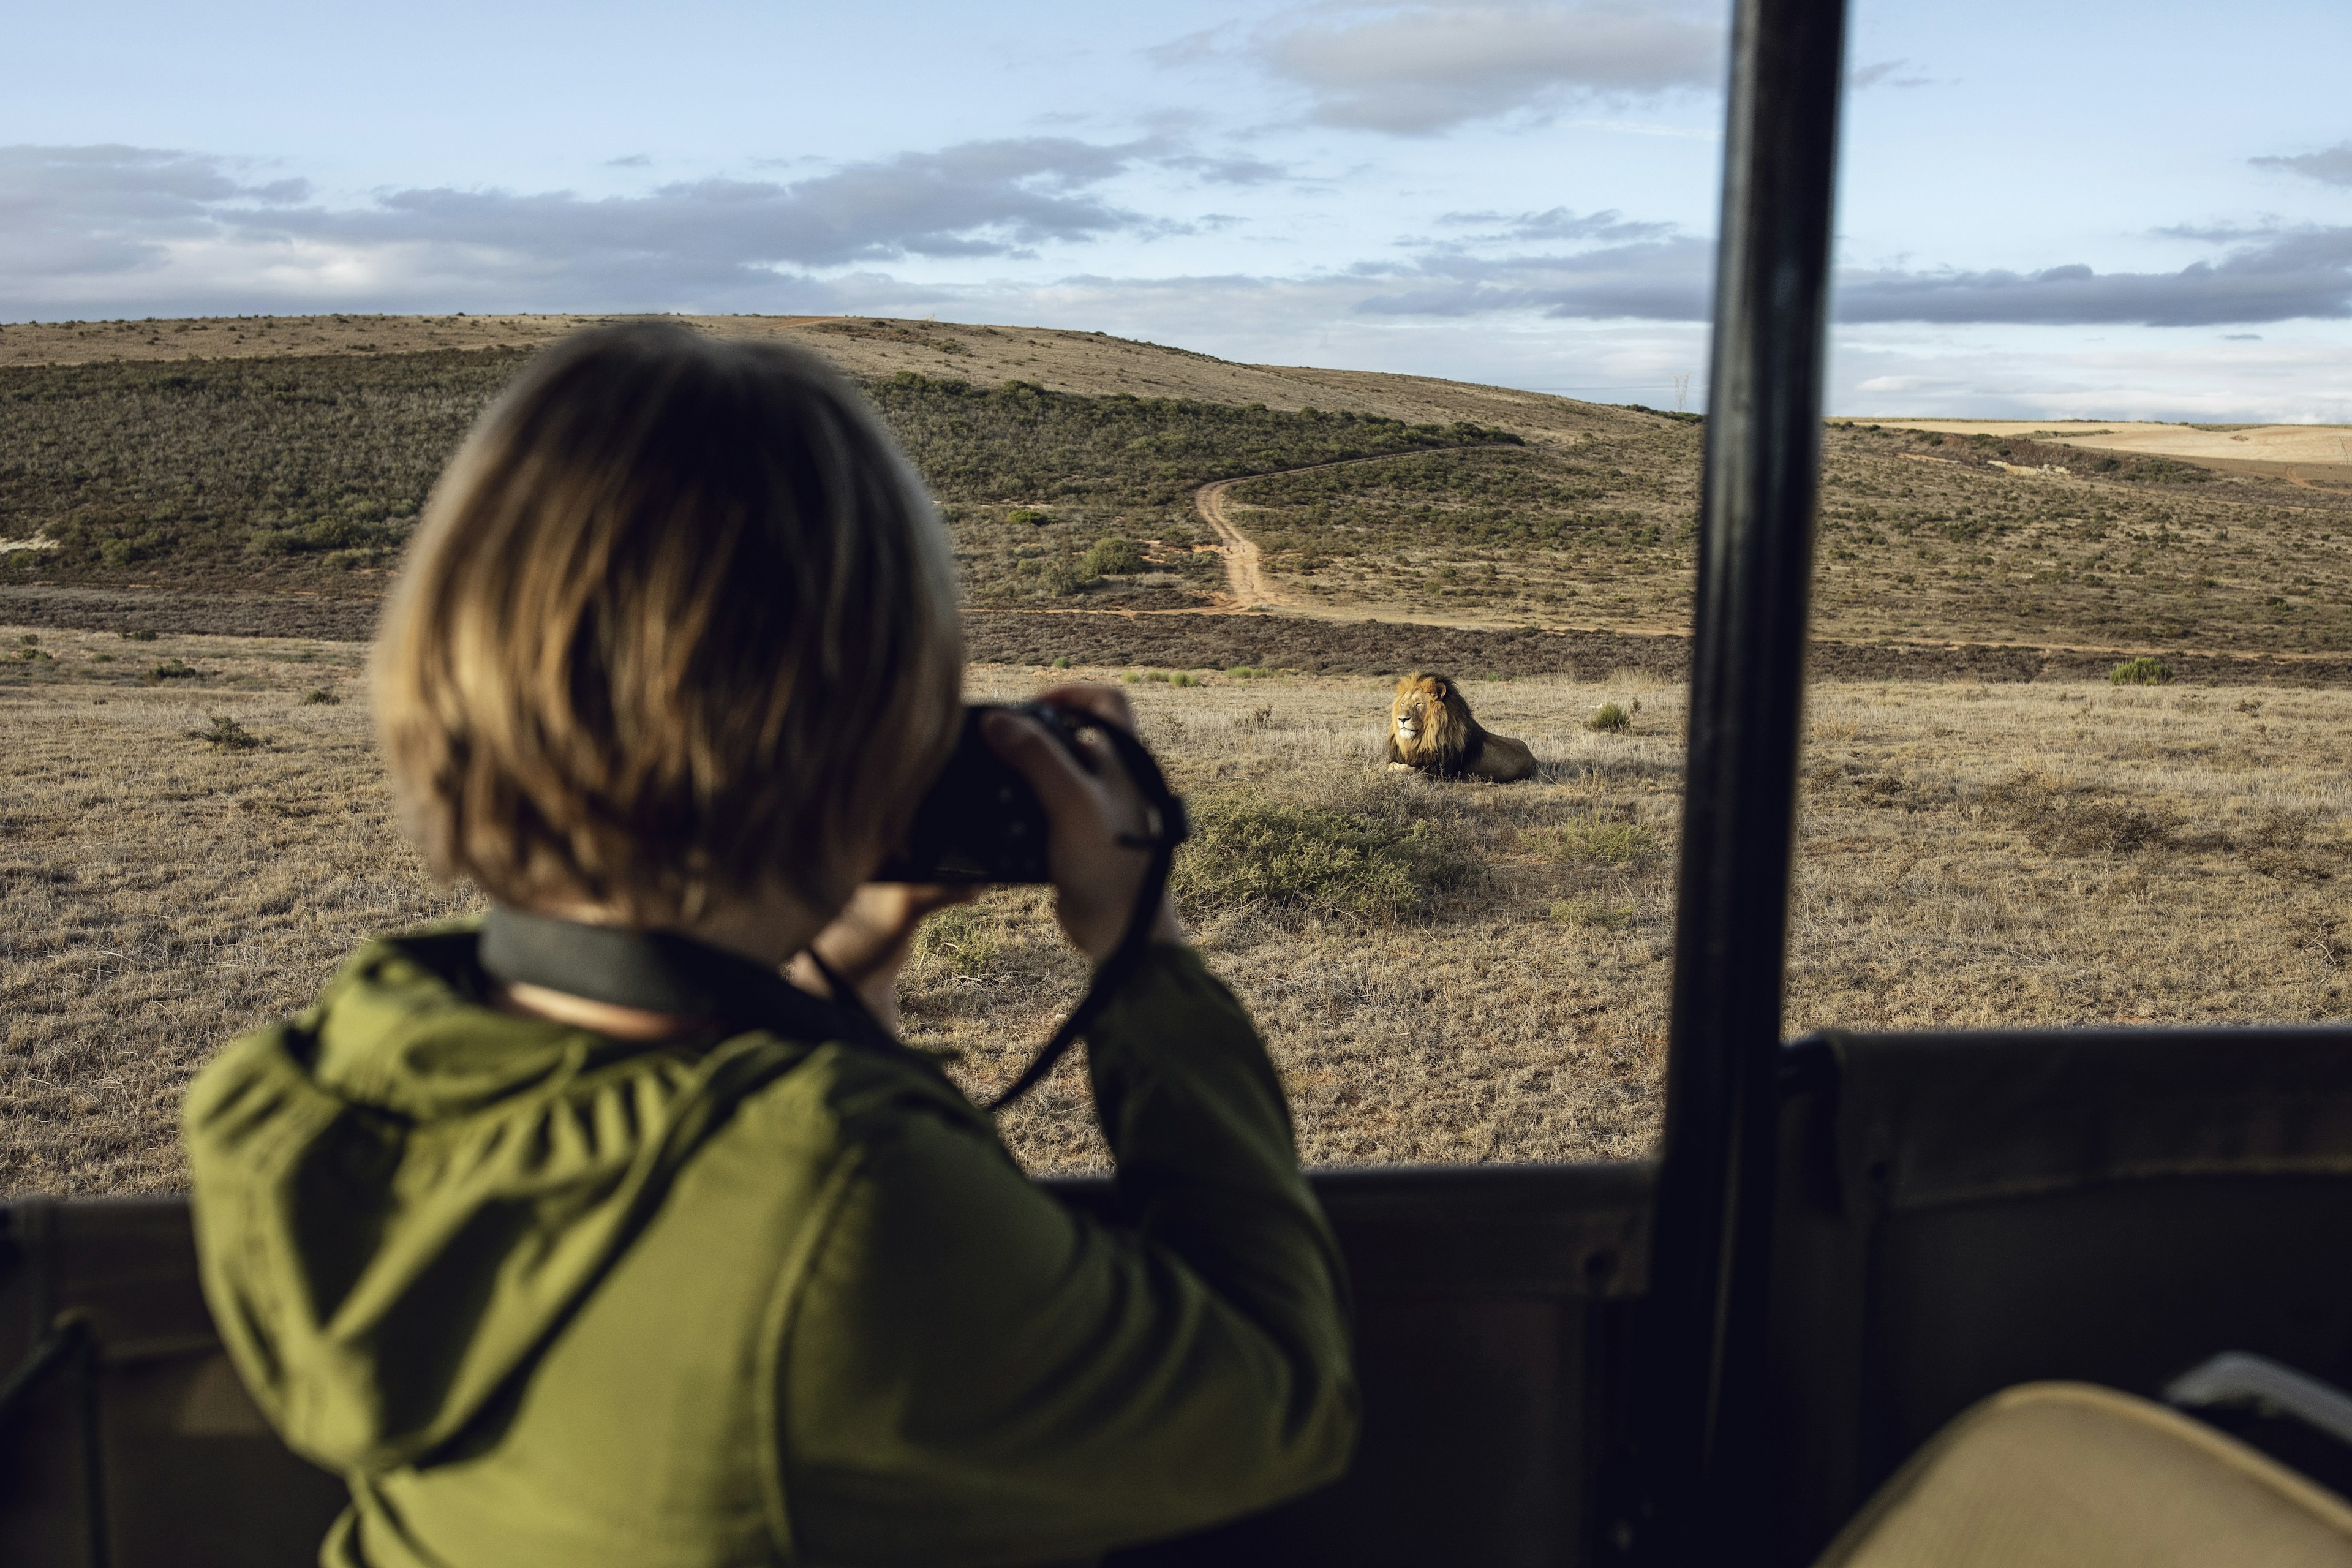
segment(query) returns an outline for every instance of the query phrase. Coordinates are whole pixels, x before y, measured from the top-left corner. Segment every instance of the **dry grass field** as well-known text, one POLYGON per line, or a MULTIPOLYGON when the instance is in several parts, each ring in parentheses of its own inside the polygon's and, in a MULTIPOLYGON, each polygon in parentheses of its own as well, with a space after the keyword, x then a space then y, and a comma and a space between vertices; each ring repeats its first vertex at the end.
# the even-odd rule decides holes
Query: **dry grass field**
MULTIPOLYGON (((1147 731, 1198 807, 1206 831, 1180 874, 1193 930, 1258 1015, 1290 1086, 1310 1162, 1564 1159, 1638 1155, 1653 1138, 1663 1042, 1681 721, 1680 689, 1651 676, 1475 683, 1481 719, 1531 742, 1546 767, 1535 783, 1500 787, 1395 777, 1376 765, 1386 692, 1373 679, 1078 670, 1132 684, 1147 731), (1638 711, 1621 733, 1585 727, 1607 701, 1638 711)), ((2345 1017, 2352 936, 2339 898, 2352 838, 2351 691, 2320 689, 1827 682, 1813 691, 1792 955, 1792 1027, 2345 1017)), ((149 642, 87 632, 5 630, 0 692, 0 1191, 130 1192, 178 1186, 173 1110, 184 1078, 230 1034, 300 1005, 361 937, 462 910, 466 897, 433 888, 395 830, 369 740, 356 644, 163 635, 149 642)), ((1083 979, 1056 946, 1037 893, 1008 890, 933 926, 906 980, 908 1032, 978 1088, 1003 1081, 1083 979)), ((1099 1159, 1078 1073, 1067 1068, 1006 1120, 1013 1145, 1037 1170, 1087 1169, 1099 1159)), ((979 667, 973 695, 1022 693, 1046 671, 979 667)))

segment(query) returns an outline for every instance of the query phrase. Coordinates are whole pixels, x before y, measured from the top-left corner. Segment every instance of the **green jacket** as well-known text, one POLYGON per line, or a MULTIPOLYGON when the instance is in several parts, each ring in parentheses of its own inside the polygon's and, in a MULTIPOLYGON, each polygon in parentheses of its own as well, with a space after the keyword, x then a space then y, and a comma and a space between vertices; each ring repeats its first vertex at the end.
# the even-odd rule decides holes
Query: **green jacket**
POLYGON ((1076 1559, 1255 1510, 1339 1476, 1357 1429, 1343 1269, 1328 1226, 1300 1174, 1280 1086, 1243 1008, 1187 949, 1158 947, 1091 1032, 1092 1086, 1118 1165, 1116 1219, 1082 1215, 1026 1181, 982 1112, 915 1053, 760 1033, 648 1047, 490 1009, 470 927, 374 942, 347 963, 309 1014, 234 1042, 192 1085, 184 1111, 203 1279, 215 1317, 248 1388, 292 1447, 348 1478, 354 1501, 321 1550, 325 1563, 378 1568, 686 1568, 770 1563, 991 1564, 1076 1559))

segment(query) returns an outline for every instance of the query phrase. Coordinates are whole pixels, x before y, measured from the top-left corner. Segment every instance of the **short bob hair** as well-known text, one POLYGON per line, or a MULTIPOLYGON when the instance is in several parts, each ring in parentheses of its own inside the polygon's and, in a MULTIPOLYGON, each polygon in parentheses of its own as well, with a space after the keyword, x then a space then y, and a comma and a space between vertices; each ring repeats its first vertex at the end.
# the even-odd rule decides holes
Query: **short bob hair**
POLYGON ((953 738, 962 662, 953 563, 942 527, 909 466, 859 395, 819 360, 780 345, 716 342, 675 325, 638 324, 579 332, 540 354, 485 414, 440 479, 387 609, 373 661, 379 734, 406 818, 436 873, 472 879, 501 904, 657 926, 690 921, 730 897, 783 889, 828 916, 898 836, 953 738))

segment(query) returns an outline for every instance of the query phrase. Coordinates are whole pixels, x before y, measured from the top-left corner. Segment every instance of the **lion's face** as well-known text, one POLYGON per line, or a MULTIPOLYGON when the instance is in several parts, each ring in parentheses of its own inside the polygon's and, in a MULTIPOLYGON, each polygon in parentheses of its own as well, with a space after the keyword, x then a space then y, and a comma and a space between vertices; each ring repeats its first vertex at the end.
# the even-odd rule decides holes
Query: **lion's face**
POLYGON ((1399 752, 1408 757, 1450 754, 1461 747, 1466 712, 1450 683, 1441 677, 1415 674, 1400 680, 1392 704, 1393 734, 1399 752))

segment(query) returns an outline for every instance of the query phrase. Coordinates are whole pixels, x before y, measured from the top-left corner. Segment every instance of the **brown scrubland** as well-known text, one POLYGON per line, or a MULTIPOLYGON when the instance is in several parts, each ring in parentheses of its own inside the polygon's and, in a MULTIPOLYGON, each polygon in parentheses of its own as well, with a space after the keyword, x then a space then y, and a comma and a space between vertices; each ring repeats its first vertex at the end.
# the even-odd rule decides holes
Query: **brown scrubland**
MULTIPOLYGON (((1312 1163, 1621 1158, 1646 1151, 1656 1122, 1680 773, 1681 687, 1654 673, 1471 682, 1480 721, 1530 742, 1545 766, 1534 782, 1499 786, 1392 775, 1379 764, 1389 683, 1371 677, 975 666, 974 696, 1013 695, 1071 674, 1131 682, 1146 731, 1203 818, 1180 881, 1190 923, 1260 1019, 1296 1100, 1302 1146, 1312 1163), (1628 727, 1591 727, 1614 703, 1628 727)), ((1837 680, 1812 691, 1792 940, 1791 1027, 2340 1018, 2347 1011, 2347 690, 2318 688, 1837 680)), ((0 1191, 166 1191, 183 1181, 173 1121, 184 1078, 234 1033, 300 1008, 360 939, 471 908, 467 893, 434 888, 398 833, 371 742, 356 644, 246 637, 6 630, 0 681, 0 1191)), ((908 1033, 977 1089, 1004 1082, 1084 979, 1057 944, 1039 892, 1009 889, 929 929, 904 988, 908 1033)), ((1067 1067, 1005 1121, 1015 1152, 1038 1171, 1087 1170, 1101 1159, 1080 1074, 1067 1067)))
MULTIPOLYGON (((1176 871, 1187 921, 1266 1029, 1310 1163, 1628 1158, 1651 1147, 1659 1104, 1701 425, 1692 417, 1419 378, 1248 364, 1097 333, 898 320, 709 318, 697 331, 798 342, 857 378, 910 451, 949 519, 966 586, 973 695, 1012 696, 1072 675, 1125 681, 1201 826, 1176 871), (1453 674, 1486 725, 1533 745, 1538 776, 1506 786, 1391 774, 1380 764, 1392 679, 1416 667, 1453 674), (1233 534, 1255 547, 1243 603, 1228 569, 1233 534)), ((2340 910, 2352 836, 2352 471, 2311 431, 1868 419, 1826 427, 1812 667, 1789 974, 1792 1029, 2345 1018, 2352 924, 2340 910), (2112 685, 2109 670, 2137 657, 2152 684, 2112 685)), ((399 834, 370 737, 362 667, 376 606, 446 451, 525 356, 582 319, 318 317, 0 327, 0 1192, 141 1193, 181 1184, 173 1118, 184 1080, 226 1037, 300 1008, 360 940, 475 908, 468 890, 435 888, 399 834)), ((928 927, 905 983, 908 1037, 981 1092, 1006 1081, 1082 986, 1035 889, 1003 889, 928 927)), ((1100 1164, 1082 1075, 1070 1066, 1005 1119, 1012 1147, 1039 1172, 1100 1164)))

